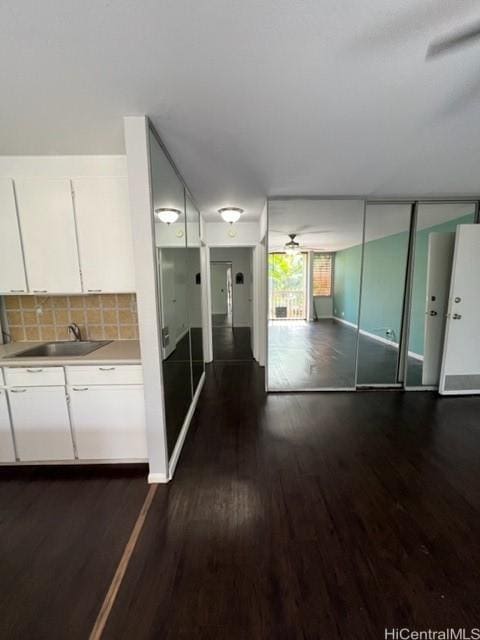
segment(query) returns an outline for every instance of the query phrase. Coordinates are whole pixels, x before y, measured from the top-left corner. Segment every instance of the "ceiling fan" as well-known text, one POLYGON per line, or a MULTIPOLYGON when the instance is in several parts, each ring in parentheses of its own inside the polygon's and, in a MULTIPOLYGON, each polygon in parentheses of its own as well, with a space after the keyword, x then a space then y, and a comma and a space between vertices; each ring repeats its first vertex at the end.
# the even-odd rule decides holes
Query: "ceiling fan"
POLYGON ((457 30, 433 40, 428 46, 426 56, 427 59, 448 53, 452 50, 467 44, 471 44, 476 40, 480 38, 480 21, 476 21, 457 30))

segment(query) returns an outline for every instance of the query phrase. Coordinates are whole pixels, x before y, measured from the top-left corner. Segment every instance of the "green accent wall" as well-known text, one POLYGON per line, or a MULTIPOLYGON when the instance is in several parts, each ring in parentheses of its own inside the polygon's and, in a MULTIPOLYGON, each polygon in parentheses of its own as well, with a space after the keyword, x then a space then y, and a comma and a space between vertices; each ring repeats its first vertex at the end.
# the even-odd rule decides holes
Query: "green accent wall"
POLYGON ((358 312, 360 281, 362 250, 362 245, 357 245, 335 253, 334 270, 334 278, 333 315, 356 325, 358 321, 358 312))
MULTIPOLYGON (((398 343, 400 335, 409 233, 403 232, 365 243, 364 274, 362 293, 362 310, 360 322, 361 329, 384 338, 388 329, 393 333, 389 338, 398 343)), ((428 237, 431 232, 444 232, 455 231, 457 224, 474 223, 474 213, 419 231, 416 235, 409 350, 423 356, 424 343, 424 322, 428 244, 428 237)), ((360 283, 361 254, 361 244, 335 253, 333 315, 356 325, 357 321, 360 283)))

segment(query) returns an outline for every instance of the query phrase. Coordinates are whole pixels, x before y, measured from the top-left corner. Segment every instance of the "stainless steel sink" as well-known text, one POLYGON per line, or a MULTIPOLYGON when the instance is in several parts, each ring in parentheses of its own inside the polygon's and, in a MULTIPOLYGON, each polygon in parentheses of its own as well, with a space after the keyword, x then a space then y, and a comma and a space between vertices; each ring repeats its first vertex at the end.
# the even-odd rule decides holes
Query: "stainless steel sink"
POLYGON ((90 353, 110 343, 111 341, 62 341, 58 342, 48 342, 22 351, 8 357, 20 358, 43 357, 51 358, 56 357, 82 356, 90 353))

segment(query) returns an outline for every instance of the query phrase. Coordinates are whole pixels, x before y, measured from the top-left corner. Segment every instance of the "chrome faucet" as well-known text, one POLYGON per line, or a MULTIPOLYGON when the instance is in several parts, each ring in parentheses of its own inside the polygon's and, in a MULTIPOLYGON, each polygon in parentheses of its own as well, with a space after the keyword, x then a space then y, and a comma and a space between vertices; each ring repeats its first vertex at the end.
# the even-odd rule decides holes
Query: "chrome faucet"
POLYGON ((68 333, 73 335, 75 341, 82 341, 81 329, 80 328, 77 323, 73 323, 69 325, 67 329, 68 333))

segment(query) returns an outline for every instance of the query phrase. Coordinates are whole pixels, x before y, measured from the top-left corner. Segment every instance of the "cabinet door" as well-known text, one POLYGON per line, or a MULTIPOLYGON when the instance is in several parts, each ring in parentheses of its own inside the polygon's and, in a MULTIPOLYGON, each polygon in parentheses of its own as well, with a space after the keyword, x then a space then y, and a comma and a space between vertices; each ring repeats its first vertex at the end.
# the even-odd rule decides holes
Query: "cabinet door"
POLYGON ((25 272, 18 219, 12 180, 6 179, 0 179, 0 293, 23 293, 27 291, 25 272))
POLYGON ((7 462, 15 462, 15 457, 12 434, 11 430, 9 414, 7 404, 6 391, 0 388, 0 462, 4 463, 7 462))
POLYGON ((111 386, 74 386, 69 389, 70 399, 70 408, 78 455, 80 460, 111 459, 147 459, 145 427, 143 385, 113 385, 111 386))
POLYGON ((132 233, 127 178, 117 177, 85 177, 72 180, 74 192, 75 208, 78 232, 80 258, 85 292, 134 292, 135 288, 132 233))
POLYGON ((23 461, 70 460, 74 459, 74 453, 65 391, 65 387, 20 387, 9 389, 9 395, 13 426, 19 459, 23 461))
POLYGON ((26 267, 30 291, 34 293, 74 293, 82 291, 81 284, 74 213, 70 179, 48 179, 32 178, 15 181, 20 222, 21 225, 26 267))

